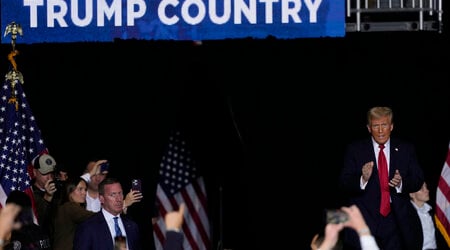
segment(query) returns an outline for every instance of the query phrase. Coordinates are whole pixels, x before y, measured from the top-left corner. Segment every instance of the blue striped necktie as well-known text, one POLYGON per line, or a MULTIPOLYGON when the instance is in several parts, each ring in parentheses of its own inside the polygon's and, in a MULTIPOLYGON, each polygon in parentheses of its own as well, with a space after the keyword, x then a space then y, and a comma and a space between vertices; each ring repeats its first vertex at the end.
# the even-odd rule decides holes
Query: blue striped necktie
POLYGON ((122 233, 118 223, 118 217, 114 217, 113 220, 114 218, 114 222, 116 237, 121 236, 122 236, 122 233))

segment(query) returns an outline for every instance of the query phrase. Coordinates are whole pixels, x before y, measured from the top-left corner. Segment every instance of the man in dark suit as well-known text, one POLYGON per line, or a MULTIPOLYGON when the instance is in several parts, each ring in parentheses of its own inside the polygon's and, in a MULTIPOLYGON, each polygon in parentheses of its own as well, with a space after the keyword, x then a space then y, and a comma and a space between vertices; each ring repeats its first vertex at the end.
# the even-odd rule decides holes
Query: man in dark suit
POLYGON ((73 244, 75 250, 91 249, 102 250, 115 250, 115 240, 117 237, 126 239, 126 245, 128 250, 141 250, 141 244, 139 234, 138 224, 122 213, 124 196, 121 184, 117 179, 111 178, 105 178, 99 185, 99 196, 102 207, 101 210, 82 223, 77 228, 73 244), (117 218, 117 227, 115 223, 115 217, 117 218))
MULTIPOLYGON (((410 225, 407 210, 410 205, 409 193, 419 191, 424 181, 423 171, 418 162, 413 145, 391 137, 391 133, 393 129, 393 113, 390 107, 372 107, 367 114, 367 128, 372 137, 352 143, 348 146, 344 158, 344 164, 339 181, 342 188, 349 199, 350 204, 356 204, 360 209, 381 250, 400 250, 407 249, 406 242, 412 240, 408 235, 410 225), (387 176, 380 179, 380 165, 386 165, 387 176), (382 193, 386 194, 386 204, 382 202, 382 193)), ((358 236, 350 230, 346 230, 344 235, 345 249, 360 249, 358 236)))

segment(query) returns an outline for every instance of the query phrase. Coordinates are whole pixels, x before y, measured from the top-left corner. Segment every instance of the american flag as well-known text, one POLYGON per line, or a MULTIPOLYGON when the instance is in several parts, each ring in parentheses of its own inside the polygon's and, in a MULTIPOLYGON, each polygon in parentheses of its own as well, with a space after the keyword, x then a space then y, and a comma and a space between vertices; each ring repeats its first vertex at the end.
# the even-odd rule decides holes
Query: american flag
POLYGON ((177 210, 181 203, 186 203, 186 209, 182 231, 184 235, 183 249, 204 250, 211 249, 210 236, 210 230, 207 209, 207 200, 203 177, 199 175, 198 171, 191 156, 191 152, 188 148, 185 141, 181 136, 180 132, 176 131, 171 134, 169 140, 169 144, 160 164, 159 181, 157 186, 156 203, 158 214, 157 220, 153 222, 153 230, 156 250, 162 249, 165 238, 165 234, 164 215, 170 211, 177 210))
POLYGON ((440 231, 446 241, 448 246, 450 247, 450 142, 449 146, 446 160, 442 169, 440 178, 438 182, 438 186, 436 196, 436 209, 435 218, 438 230, 440 231))
POLYGON ((41 133, 26 99, 26 96, 19 81, 6 79, 0 91, 0 143, 1 147, 0 152, 0 206, 3 207, 10 192, 14 190, 18 190, 23 191, 29 195, 34 207, 34 199, 31 190, 31 168, 32 160, 40 154, 48 151, 47 150, 41 137, 41 133))

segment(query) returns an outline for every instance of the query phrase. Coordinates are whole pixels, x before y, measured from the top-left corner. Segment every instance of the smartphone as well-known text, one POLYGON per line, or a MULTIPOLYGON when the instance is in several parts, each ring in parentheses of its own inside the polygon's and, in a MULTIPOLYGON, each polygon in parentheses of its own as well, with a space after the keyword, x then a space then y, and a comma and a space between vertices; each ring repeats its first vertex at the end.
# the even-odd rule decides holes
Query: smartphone
POLYGON ((108 171, 109 169, 109 162, 104 162, 106 163, 102 163, 100 166, 100 172, 108 171))
POLYGON ((326 211, 326 219, 327 223, 331 223, 336 224, 342 223, 348 221, 349 218, 347 213, 339 209, 329 209, 327 210, 326 211))
POLYGON ((141 181, 140 179, 133 179, 131 183, 131 188, 132 190, 136 190, 140 192, 142 192, 141 181))

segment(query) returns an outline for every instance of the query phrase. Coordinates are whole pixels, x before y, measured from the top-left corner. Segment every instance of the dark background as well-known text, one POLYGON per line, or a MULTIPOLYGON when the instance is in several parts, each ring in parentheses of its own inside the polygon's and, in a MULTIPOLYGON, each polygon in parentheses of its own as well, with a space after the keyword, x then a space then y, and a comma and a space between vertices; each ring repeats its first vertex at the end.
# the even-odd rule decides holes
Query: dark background
MULTIPOLYGON (((195 159, 205 178, 207 188, 214 249, 220 249, 220 241, 228 249, 308 249, 312 237, 323 228, 323 210, 342 205, 342 200, 337 185, 337 177, 342 166, 344 148, 349 142, 369 135, 366 128, 366 111, 373 105, 387 105, 393 107, 395 126, 392 134, 412 142, 416 147, 433 199, 440 173, 446 157, 450 140, 450 99, 448 35, 432 32, 380 32, 376 33, 350 33, 342 38, 326 38, 279 40, 271 38, 258 40, 248 39, 205 41, 200 45, 185 41, 155 41, 119 40, 109 43, 21 44, 19 37, 16 47, 21 53, 15 58, 26 82, 23 86, 47 147, 58 163, 69 168, 72 175, 79 175, 91 158, 107 158, 111 163, 111 175, 120 176, 126 189, 131 177, 143 178, 144 201, 132 207, 130 213, 141 224, 144 236, 151 235, 150 221, 154 200, 158 167, 172 128, 179 128, 188 137, 195 159)), ((9 44, 1 44, 1 69, 6 74, 10 68, 7 56, 11 49, 9 44)), ((151 237, 146 237, 147 248, 151 249, 151 237)))

